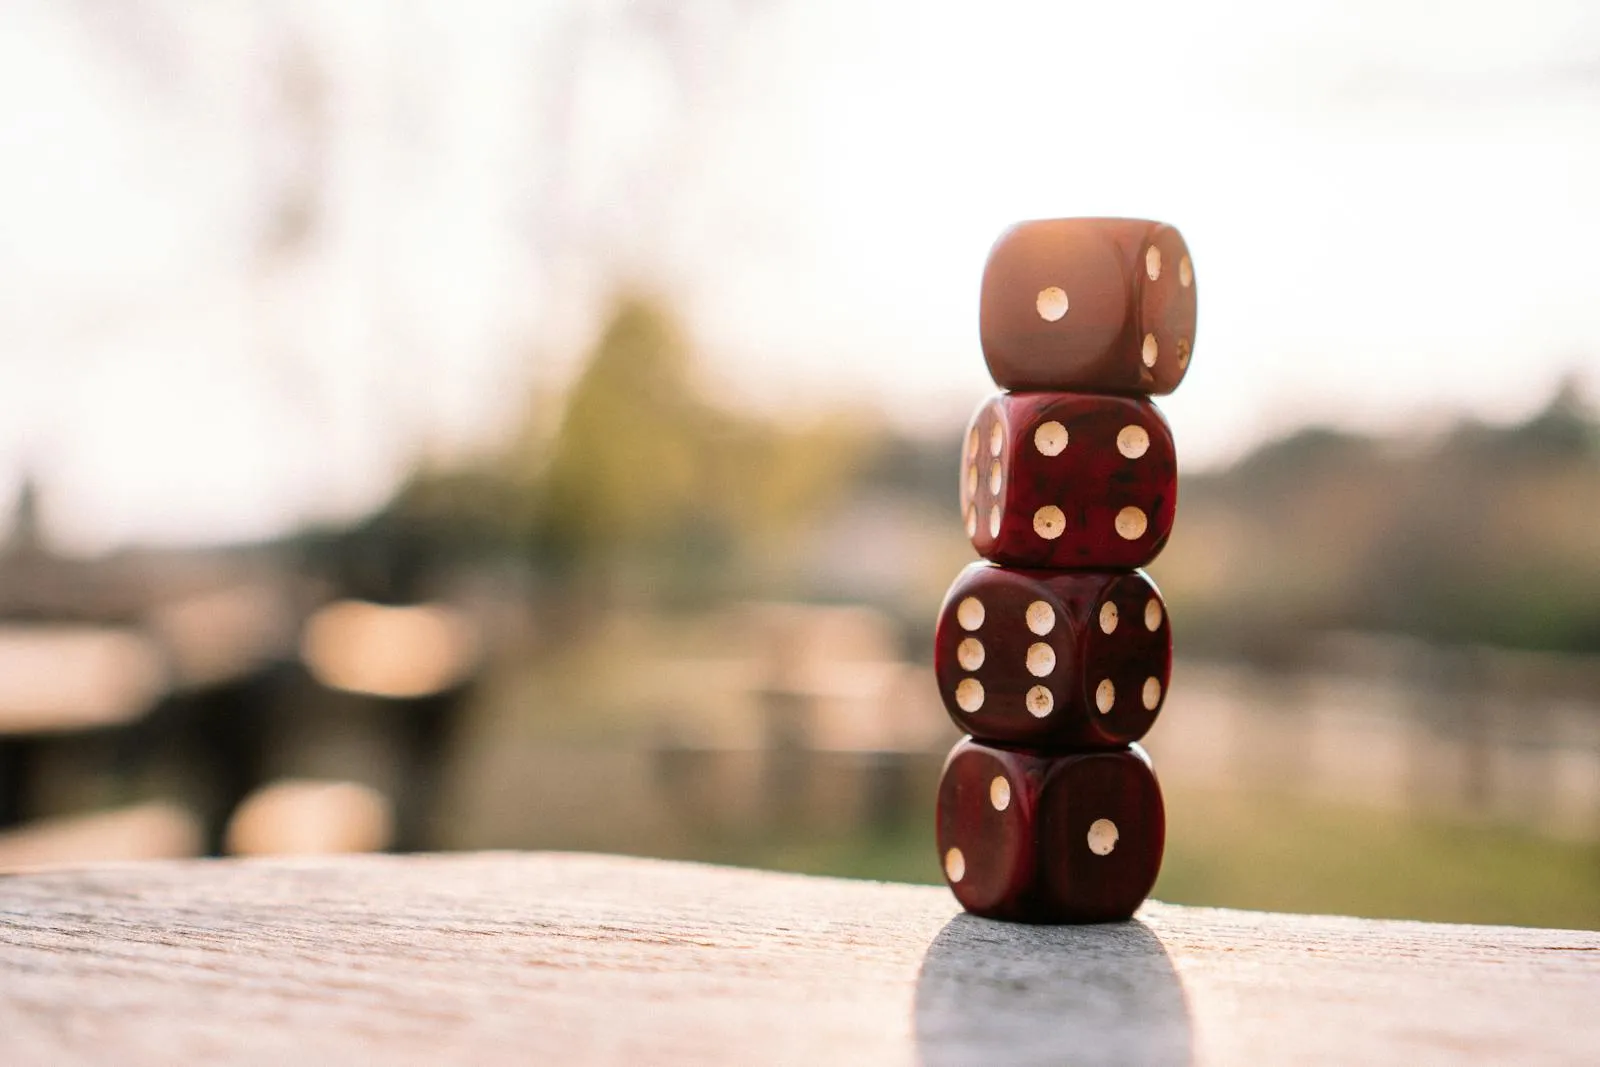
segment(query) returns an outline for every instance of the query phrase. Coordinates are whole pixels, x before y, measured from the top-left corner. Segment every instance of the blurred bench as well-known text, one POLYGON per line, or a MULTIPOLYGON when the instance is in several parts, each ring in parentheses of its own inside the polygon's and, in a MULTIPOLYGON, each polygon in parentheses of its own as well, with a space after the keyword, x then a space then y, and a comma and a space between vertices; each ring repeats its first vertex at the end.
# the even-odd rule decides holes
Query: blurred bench
POLYGON ((943 888, 866 883, 600 856, 494 854, 211 862, 181 861, 0 877, 0 1061, 10 1064, 283 1063, 967 1064, 1600 1063, 1600 934, 1298 916, 1147 905, 1140 922, 1077 928, 1020 927, 964 917, 943 888))
POLYGON ((21 621, 0 619, 0 832, 41 814, 38 801, 45 765, 68 756, 101 772, 114 772, 121 761, 118 739, 162 701, 169 689, 162 649, 147 634, 134 627, 73 621, 21 621))
POLYGON ((216 855, 233 843, 248 848, 425 847, 431 843, 444 757, 481 666, 479 634, 462 608, 429 601, 439 546, 406 523, 375 518, 358 526, 273 545, 209 549, 131 549, 92 559, 59 554, 43 535, 37 486, 30 480, 20 489, 10 530, 0 534, 0 868, 8 855, 97 858, 160 854, 182 843, 216 855), (103 830, 142 822, 95 819, 160 797, 198 819, 199 834, 165 831, 135 836, 156 850, 129 853, 136 841, 103 830), (340 781, 367 790, 363 796, 329 785, 340 781), (231 823, 239 813, 251 816, 240 833, 231 823))
MULTIPOLYGON (((43 848, 51 855, 110 858, 168 855, 181 842, 185 851, 216 851, 231 811, 260 781, 263 727, 280 688, 286 649, 291 648, 292 622, 281 592, 258 584, 240 583, 158 602, 136 611, 126 604, 103 605, 101 612, 49 609, 37 604, 11 617, 0 616, 0 831, 6 831, 0 865, 8 864, 14 836, 27 843, 21 855, 43 848), (78 809, 123 804, 139 797, 154 767, 181 781, 175 791, 199 833, 164 831, 121 838, 105 829, 86 832, 94 817, 78 809)), ((102 828, 144 825, 140 820, 118 820, 107 813, 102 828)))
POLYGON ((6 619, 0 613, 0 870, 40 851, 63 860, 167 857, 180 841, 186 852, 326 851, 396 847, 408 851, 428 846, 444 757, 479 668, 477 636, 463 612, 438 604, 387 606, 347 600, 322 604, 303 623, 284 589, 241 583, 160 602, 125 620, 6 619), (144 823, 107 817, 90 833, 84 809, 123 805, 153 793, 192 813, 198 833, 159 832, 120 839, 109 829, 144 823), (368 796, 354 797, 350 789, 299 788, 290 780, 309 776, 328 782, 358 780, 368 796), (241 813, 251 816, 242 835, 232 823, 241 813))

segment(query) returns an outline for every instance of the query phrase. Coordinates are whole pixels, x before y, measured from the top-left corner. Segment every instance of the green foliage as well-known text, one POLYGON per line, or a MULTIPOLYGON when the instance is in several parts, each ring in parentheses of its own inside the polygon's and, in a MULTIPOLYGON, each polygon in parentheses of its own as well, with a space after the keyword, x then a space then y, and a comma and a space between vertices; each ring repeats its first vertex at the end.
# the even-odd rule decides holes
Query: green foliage
POLYGON ((1310 426, 1261 446, 1238 462, 1228 473, 1227 480, 1240 488, 1273 489, 1298 480, 1311 473, 1329 473, 1361 466, 1377 458, 1376 442, 1365 436, 1323 426, 1310 426))
POLYGON ((689 355, 680 331, 666 315, 644 300, 629 297, 618 306, 571 393, 547 465, 534 492, 539 505, 534 533, 557 561, 579 566, 644 552, 664 552, 697 536, 695 525, 709 496, 708 462, 716 417, 696 396, 689 381, 689 355))
POLYGON ((1444 642, 1575 652, 1600 652, 1600 429, 1576 384, 1567 381, 1544 410, 1522 423, 1502 428, 1467 422, 1425 445, 1405 447, 1325 429, 1309 429, 1264 446, 1223 473, 1185 478, 1172 542, 1155 568, 1178 616, 1196 621, 1185 634, 1186 646, 1234 654, 1268 653, 1332 627, 1395 631, 1444 642))
POLYGON ((1509 827, 1470 823, 1418 813, 1406 814, 1331 805, 1288 796, 1180 790, 1169 798, 1168 850, 1154 895, 1169 902, 1299 912, 1341 913, 1368 917, 1584 928, 1600 928, 1600 850, 1593 844, 1552 839, 1509 827))
POLYGON ((634 293, 620 298, 553 421, 546 408, 534 402, 504 451, 474 465, 419 471, 405 486, 392 509, 430 525, 451 527, 457 546, 495 546, 528 557, 556 584, 582 587, 592 597, 612 592, 633 600, 692 602, 739 594, 772 568, 761 563, 849 492, 876 454, 880 435, 871 419, 855 414, 833 414, 806 425, 740 414, 709 401, 696 380, 696 358, 682 328, 659 302, 634 293))
POLYGON ((1446 443, 1455 450, 1468 453, 1490 463, 1501 464, 1520 461, 1536 463, 1591 458, 1600 455, 1600 426, 1577 378, 1570 376, 1562 381, 1546 407, 1524 423, 1505 428, 1490 427, 1474 421, 1463 422, 1446 443))

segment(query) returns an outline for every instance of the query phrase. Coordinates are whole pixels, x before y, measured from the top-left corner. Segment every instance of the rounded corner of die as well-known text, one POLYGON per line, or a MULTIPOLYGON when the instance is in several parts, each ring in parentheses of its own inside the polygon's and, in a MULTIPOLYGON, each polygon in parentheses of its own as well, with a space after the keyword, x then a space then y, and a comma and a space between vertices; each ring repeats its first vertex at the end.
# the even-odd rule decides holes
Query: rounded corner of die
POLYGON ((985 574, 998 570, 998 565, 986 558, 979 558, 968 562, 957 574, 951 586, 951 596, 957 589, 968 590, 985 574))
POLYGON ((1142 413, 1155 428, 1158 435, 1164 437, 1168 452, 1173 449, 1173 437, 1170 424, 1165 412, 1155 398, 1170 395, 1172 388, 1162 389, 1157 387, 1132 398, 1142 413))
POLYGON ((941 783, 948 777, 949 773, 955 762, 973 749, 976 744, 974 738, 969 735, 964 735, 954 744, 947 754, 942 765, 941 776, 941 783))
POLYGON ((992 408, 996 407, 1007 394, 1003 388, 999 388, 991 390, 987 390, 976 403, 967 424, 967 428, 969 433, 980 425, 990 413, 992 408))
POLYGON ((1140 583, 1152 594, 1164 602, 1164 598, 1160 590, 1159 585, 1149 570, 1148 564, 1136 567, 1129 571, 1127 577, 1140 583))
POLYGON ((1126 752, 1146 768, 1153 777, 1155 769, 1153 760, 1141 739, 1128 743, 1126 752))
POLYGON ((1009 245, 1025 237, 1033 229, 1038 226, 1041 220, 1019 220, 1002 228, 991 244, 985 262, 987 268, 995 259, 997 253, 1009 245))
POLYGON ((1175 500, 1167 507, 1158 510, 1156 521, 1158 526, 1143 559, 1135 566, 1145 567, 1151 564, 1163 552, 1170 540, 1175 518, 1175 500))
POLYGON ((1165 239, 1170 239, 1186 249, 1186 244, 1179 229, 1175 224, 1160 220, 1151 220, 1150 238, 1153 242, 1165 239))

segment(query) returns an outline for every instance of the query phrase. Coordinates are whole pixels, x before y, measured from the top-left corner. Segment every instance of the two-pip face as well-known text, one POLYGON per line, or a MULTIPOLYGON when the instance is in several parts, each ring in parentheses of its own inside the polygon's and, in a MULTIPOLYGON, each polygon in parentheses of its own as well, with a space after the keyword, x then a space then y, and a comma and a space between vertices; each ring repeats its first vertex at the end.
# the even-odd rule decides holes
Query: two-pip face
POLYGON ((955 896, 968 911, 991 918, 1040 923, 1113 921, 1129 918, 1151 890, 1160 868, 1165 838, 1164 803, 1147 755, 1135 744, 1115 751, 1048 755, 989 746, 966 739, 956 745, 946 762, 938 790, 936 834, 942 870, 955 896))
POLYGON ((1171 666, 1171 631, 1165 605, 1155 585, 1143 572, 1049 572, 1013 570, 978 561, 964 569, 951 586, 939 613, 935 638, 934 673, 947 711, 960 729, 980 740, 1044 749, 1115 749, 1145 736, 1165 700, 1171 666))
POLYGON ((1105 395, 1058 393, 1002 394, 983 402, 968 425, 959 480, 961 511, 967 533, 979 555, 1010 566, 1058 569, 1125 569, 1145 565, 1158 555, 1170 534, 1176 506, 1176 467, 1173 440, 1165 419, 1149 400, 1105 395))

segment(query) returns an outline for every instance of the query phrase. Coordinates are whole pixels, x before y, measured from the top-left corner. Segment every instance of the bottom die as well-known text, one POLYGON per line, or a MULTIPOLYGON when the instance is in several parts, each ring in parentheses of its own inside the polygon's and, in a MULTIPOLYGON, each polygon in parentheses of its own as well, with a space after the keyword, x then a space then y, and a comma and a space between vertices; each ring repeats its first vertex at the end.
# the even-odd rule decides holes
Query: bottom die
POLYGON ((1137 744, 1117 751, 1064 755, 1038 755, 992 747, 965 738, 951 751, 944 768, 938 792, 937 841, 945 876, 960 904, 971 913, 992 918, 1035 923, 1085 923, 1128 919, 1150 892, 1160 868, 1165 836, 1164 806, 1149 758, 1137 744))

